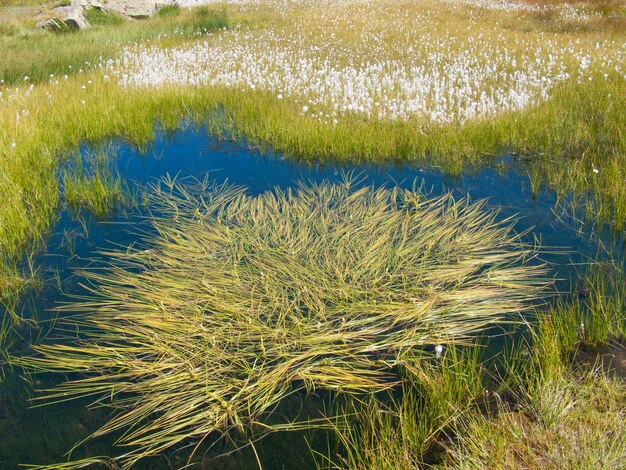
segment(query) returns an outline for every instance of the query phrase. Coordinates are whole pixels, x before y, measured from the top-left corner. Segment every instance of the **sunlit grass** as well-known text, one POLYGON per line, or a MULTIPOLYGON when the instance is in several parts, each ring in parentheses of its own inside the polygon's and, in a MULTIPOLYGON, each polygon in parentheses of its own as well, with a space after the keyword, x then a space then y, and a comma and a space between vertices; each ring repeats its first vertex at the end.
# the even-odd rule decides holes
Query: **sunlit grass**
MULTIPOLYGON (((590 198, 588 217, 612 224, 619 230, 626 219, 626 199, 621 162, 626 151, 623 134, 626 109, 623 72, 608 71, 605 78, 602 64, 592 65, 581 82, 575 77, 553 87, 552 97, 523 109, 460 124, 432 122, 416 116, 406 120, 379 119, 354 112, 336 116, 322 103, 303 112, 307 96, 278 97, 280 90, 170 86, 160 89, 136 90, 120 88, 110 70, 85 71, 63 79, 64 71, 81 69, 86 58, 96 65, 103 43, 112 56, 119 52, 124 42, 166 33, 170 27, 183 32, 182 36, 164 38, 156 42, 161 48, 182 43, 207 19, 214 28, 229 22, 220 9, 202 9, 144 23, 113 25, 65 36, 42 32, 20 39, 5 38, 2 62, 21 88, 3 87, 0 99, 0 123, 4 132, 0 137, 0 187, 10 200, 0 208, 0 249, 12 263, 44 237, 58 207, 59 193, 54 177, 60 154, 75 148, 81 140, 94 141, 116 134, 145 145, 152 137, 154 123, 160 121, 166 128, 178 125, 182 117, 191 114, 200 122, 208 118, 210 128, 216 133, 269 146, 298 158, 354 161, 425 160, 458 174, 468 164, 487 161, 489 156, 508 152, 529 154, 538 162, 543 182, 563 195, 571 191, 590 198), (34 80, 50 81, 49 74, 55 74, 51 82, 29 87, 34 80)), ((410 6, 409 20, 395 14, 396 10, 376 5, 364 15, 339 15, 357 7, 341 4, 336 11, 328 7, 289 8, 277 14, 270 6, 256 6, 248 13, 234 10, 230 13, 252 38, 261 38, 269 30, 284 31, 312 47, 319 43, 335 55, 340 66, 349 66, 357 56, 360 61, 374 60, 378 54, 406 65, 438 51, 443 39, 452 54, 463 53, 463 38, 454 32, 473 30, 482 38, 471 47, 488 52, 491 43, 545 46, 544 31, 511 32, 497 23, 498 12, 482 12, 474 17, 452 6, 428 4, 410 6), (337 17, 354 18, 349 26, 337 21, 337 17), (407 51, 406 44, 414 44, 412 56, 407 51), (431 22, 418 20, 426 16, 431 22)), ((581 52, 593 55, 598 37, 583 34, 576 38, 568 34, 551 33, 547 38, 557 47, 574 43, 581 52)), ((607 49, 598 60, 613 61, 620 67, 620 47, 610 45, 616 33, 600 36, 607 49)), ((200 39, 211 44, 229 41, 226 33, 200 39)), ((511 52, 521 62, 526 48, 514 46, 511 52)), ((545 49, 538 57, 544 60, 552 51, 545 49)), ((567 52, 573 61, 577 54, 567 52)))
POLYGON ((448 461, 442 468, 466 469, 485 468, 506 468, 511 469, 534 468, 551 469, 576 468, 612 469, 622 467, 624 462, 626 435, 623 424, 626 406, 623 380, 600 373, 591 372, 580 376, 572 375, 561 376, 560 381, 543 385, 540 396, 532 398, 534 404, 541 407, 539 419, 518 411, 501 401, 497 414, 492 419, 476 412, 467 414, 457 424, 457 439, 448 450, 448 461), (549 416, 553 418, 548 422, 544 419, 549 416))
POLYGON ((406 470, 420 468, 432 459, 432 450, 457 420, 463 418, 474 406, 475 400, 482 395, 485 379, 482 373, 478 348, 462 349, 452 346, 439 356, 427 359, 423 357, 407 358, 402 366, 404 382, 400 395, 392 393, 387 397, 370 395, 367 399, 354 400, 331 419, 341 448, 336 456, 317 455, 319 468, 375 469, 406 470))
POLYGON ((114 157, 108 152, 94 154, 87 157, 84 164, 79 155, 76 164, 70 164, 68 169, 64 170, 61 179, 64 200, 74 213, 79 213, 82 209, 86 209, 99 218, 103 218, 110 214, 117 209, 129 204, 132 198, 129 188, 119 175, 114 166, 114 157))
MULTIPOLYGON (((153 137, 155 124, 171 130, 188 117, 226 138, 239 138, 310 161, 427 162, 456 173, 506 152, 530 159, 534 195, 545 184, 579 217, 611 226, 619 236, 626 225, 624 21, 610 1, 590 10, 502 10, 459 2, 388 2, 251 4, 224 14, 220 7, 166 12, 152 21, 101 25, 84 32, 60 34, 39 31, 13 17, 0 25, 0 77, 11 85, 0 85, 0 284, 0 300, 7 310, 0 327, 0 369, 20 327, 28 323, 15 309, 21 295, 37 278, 24 259, 45 240, 63 202, 104 215, 120 202, 122 182, 112 173, 69 173, 59 185, 59 163, 80 144, 119 135, 144 148, 153 137), (275 80, 276 63, 235 61, 244 77, 235 83, 185 82, 204 68, 192 59, 190 73, 162 87, 126 88, 117 83, 129 70, 105 59, 118 57, 125 45, 140 40, 158 50, 217 47, 208 67, 234 51, 289 51, 288 58, 312 60, 314 71, 304 68, 291 76, 313 76, 303 87, 275 80), (390 72, 413 66, 434 67, 429 84, 450 86, 432 94, 406 118, 366 113, 365 109, 396 109, 388 103, 359 101, 350 109, 334 108, 332 99, 361 92, 345 86, 339 94, 315 93, 332 75, 325 72, 371 70, 380 57, 388 61, 390 72), (456 100, 463 75, 447 83, 449 71, 489 71, 468 99, 517 86, 513 71, 532 69, 535 59, 544 64, 522 78, 531 85, 521 91, 545 89, 542 80, 552 80, 545 94, 522 96, 523 107, 505 107, 465 120, 469 102, 456 100), (197 33, 231 24, 239 29, 196 38, 197 33), (564 78, 555 72, 561 67, 572 76, 564 78), (258 75, 242 67, 253 63, 258 75), (544 66, 556 54, 555 66, 544 66)), ((50 360, 43 368, 105 374, 72 383, 57 394, 105 393, 124 409, 100 433, 123 429, 145 418, 141 426, 130 429, 122 441, 137 444, 125 462, 166 448, 187 437, 263 425, 263 417, 279 398, 300 388, 322 387, 352 392, 389 387, 400 379, 396 371, 414 365, 403 377, 403 399, 385 405, 367 397, 352 410, 361 414, 352 426, 337 423, 338 437, 348 452, 325 460, 353 468, 412 468, 432 458, 433 449, 446 449, 442 464, 457 468, 542 467, 580 462, 590 468, 617 468, 623 455, 624 382, 596 370, 581 372, 575 362, 580 351, 624 343, 624 281, 619 269, 599 268, 584 279, 578 296, 557 301, 539 323, 530 343, 513 351, 503 377, 484 377, 476 371, 477 359, 446 346, 442 361, 409 363, 408 348, 444 343, 497 319, 504 298, 491 299, 476 324, 445 317, 449 330, 393 329, 460 301, 450 293, 481 277, 448 278, 440 290, 408 283, 393 267, 395 237, 374 238, 374 231, 391 229, 399 214, 364 210, 400 192, 366 192, 372 205, 351 206, 357 217, 332 227, 346 236, 345 247, 327 233, 316 237, 301 218, 320 202, 305 190, 299 204, 285 194, 249 199, 233 188, 202 203, 196 195, 159 189, 154 195, 172 221, 158 219, 161 239, 147 250, 116 253, 116 267, 106 274, 91 272, 95 297, 73 307, 89 312, 69 323, 86 333, 83 344, 42 348, 50 360), (311 254, 304 269, 295 269, 302 259, 276 245, 260 245, 272 232, 311 254), (480 384, 494 387, 488 393, 489 416, 481 406, 480 384), (281 210, 288 205, 302 211, 287 223, 281 210), (434 310, 416 311, 422 295, 434 310), (209 309, 222 324, 204 324, 209 309), (199 271, 223 261, 208 277, 199 271), (224 231, 207 230, 217 220, 224 231)), ((469 230, 477 245, 505 240, 484 235, 495 227, 466 224, 474 208, 448 198, 429 203, 419 199, 418 208, 440 208, 442 214, 461 213, 458 230, 469 230)), ((438 280, 452 272, 435 260, 412 268, 435 269, 438 280)), ((343 190, 320 186, 320 193, 350 198, 343 190)), ((477 305, 464 296, 458 315, 477 305)), ((338 215, 321 211, 320 228, 338 215)), ((460 254, 468 238, 442 257, 460 254)), ((394 89, 385 97, 402 101, 403 94, 394 89)))
MULTIPOLYGON (((0 68, 5 67, 5 80, 18 80, 20 89, 0 85, 1 126, 0 143, 0 188, 6 194, 0 209, 0 302, 13 302, 15 294, 25 290, 19 280, 28 278, 22 268, 29 253, 38 250, 57 217, 61 199, 58 169, 65 153, 75 151, 82 140, 98 140, 107 136, 123 134, 131 140, 145 144, 152 139, 155 120, 160 120, 165 127, 179 125, 187 105, 178 93, 145 96, 144 104, 128 98, 133 95, 141 100, 141 94, 126 94, 99 71, 88 72, 88 59, 93 67, 108 52, 112 54, 121 46, 116 42, 177 33, 179 38, 165 38, 165 43, 228 25, 224 11, 211 9, 198 14, 186 11, 179 19, 157 19, 146 22, 95 27, 87 31, 64 34, 28 30, 25 37, 0 37, 6 47, 0 47, 0 68), (69 76, 48 77, 60 70, 69 76), (23 74, 30 74, 26 81, 23 74), (49 82, 34 85, 38 81, 49 82)), ((83 178, 75 174, 66 176, 66 200, 73 206, 86 205, 102 215, 120 200, 122 183, 112 177, 83 178)))
POLYGON ((516 339, 514 347, 505 349, 482 365, 479 354, 459 354, 453 349, 440 358, 407 363, 402 396, 386 400, 379 394, 343 411, 335 421, 335 431, 343 450, 336 454, 318 455, 319 467, 360 469, 377 468, 393 469, 439 468, 469 469, 484 468, 512 469, 533 468, 590 468, 609 469, 621 467, 624 461, 626 430, 623 425, 626 409, 626 387, 624 383, 624 341, 623 274, 619 268, 606 266, 600 269, 592 268, 584 280, 585 292, 569 301, 559 301, 532 326, 530 336, 516 339))
MULTIPOLYGON (((93 295, 64 309, 79 313, 62 321, 69 330, 80 329, 82 340, 36 347, 43 356, 23 360, 41 370, 86 373, 90 375, 47 393, 47 401, 86 395, 106 396, 123 409, 94 436, 122 429, 127 431, 119 442, 135 449, 119 457, 126 466, 144 456, 154 455, 189 438, 204 439, 212 433, 246 432, 253 427, 272 429, 264 420, 281 400, 299 390, 325 389, 347 393, 386 390, 399 382, 394 368, 403 364, 403 358, 424 346, 463 343, 496 322, 515 321, 541 294, 543 267, 528 262, 534 251, 521 243, 508 224, 499 223, 480 206, 446 196, 430 201, 417 192, 354 186, 354 180, 341 184, 304 185, 295 191, 276 191, 249 198, 241 188, 202 186, 192 191, 172 183, 155 187, 150 198, 156 215, 154 225, 160 236, 139 249, 110 254, 116 259, 109 270, 87 272, 93 295)), ((436 392, 446 382, 423 385, 436 392)), ((457 393, 447 387, 440 393, 457 393)))

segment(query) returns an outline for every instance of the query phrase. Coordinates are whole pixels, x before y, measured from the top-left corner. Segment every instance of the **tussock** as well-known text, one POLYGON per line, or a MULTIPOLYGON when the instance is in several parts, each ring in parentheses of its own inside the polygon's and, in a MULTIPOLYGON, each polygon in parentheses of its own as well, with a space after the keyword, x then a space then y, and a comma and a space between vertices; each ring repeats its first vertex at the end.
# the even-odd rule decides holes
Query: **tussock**
POLYGON ((282 399, 298 390, 321 388, 351 393, 381 390, 398 383, 394 367, 415 348, 452 342, 458 343, 523 310, 541 295, 543 267, 527 262, 533 253, 511 230, 512 221, 500 222, 482 206, 447 196, 429 200, 418 192, 360 186, 348 178, 343 184, 302 185, 294 190, 276 190, 251 198, 243 188, 203 184, 191 189, 168 180, 152 188, 151 197, 157 236, 140 248, 117 252, 109 270, 86 272, 94 294, 84 301, 65 306, 67 331, 80 331, 81 339, 38 347, 39 358, 24 359, 39 370, 86 373, 86 377, 69 382, 46 396, 50 400, 66 400, 74 396, 110 397, 120 411, 95 436, 123 429, 127 430, 118 443, 132 445, 120 461, 129 466, 143 456, 156 454, 189 438, 201 439, 211 433, 265 426, 264 419, 282 399))

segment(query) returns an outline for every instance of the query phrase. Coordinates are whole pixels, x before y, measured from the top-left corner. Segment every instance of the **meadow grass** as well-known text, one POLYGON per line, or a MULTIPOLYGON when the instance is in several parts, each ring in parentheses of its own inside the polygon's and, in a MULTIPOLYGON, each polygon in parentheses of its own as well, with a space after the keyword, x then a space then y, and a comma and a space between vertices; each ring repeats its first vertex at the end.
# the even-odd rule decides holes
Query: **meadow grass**
POLYGON ((174 5, 167 5, 161 8, 157 11, 157 15, 161 17, 178 16, 180 15, 182 11, 181 7, 177 4, 172 4, 174 5))
MULTIPOLYGON (((54 401, 83 396, 108 397, 119 412, 92 437, 124 430, 120 443, 132 447, 118 458, 123 467, 192 439, 202 442, 211 435, 274 429, 267 419, 279 402, 298 391, 322 389, 349 394, 382 391, 399 384, 395 368, 404 367, 421 379, 431 372, 406 363, 405 358, 424 347, 463 344, 492 324, 514 320, 542 296, 543 266, 531 263, 532 249, 522 244, 508 223, 498 223, 481 205, 445 196, 431 201, 414 191, 360 187, 351 178, 340 184, 301 185, 296 191, 272 191, 256 197, 246 196, 243 188, 204 184, 192 189, 169 180, 153 188, 149 196, 158 237, 141 247, 109 254, 116 260, 108 270, 86 272, 92 295, 67 306, 60 331, 81 331, 81 340, 35 346, 40 355, 21 361, 41 371, 79 372, 87 375, 48 392, 45 400, 54 401)), ((448 400, 466 401, 465 388, 448 387, 453 381, 447 372, 423 382, 430 408, 437 407, 425 424, 416 420, 414 434, 426 443, 450 409, 448 400)), ((450 351, 455 363, 467 373, 474 369, 471 357, 450 351)))
POLYGON ((86 9, 84 15, 86 19, 91 26, 100 26, 113 25, 118 26, 124 23, 125 20, 117 14, 93 7, 92 8, 86 9))

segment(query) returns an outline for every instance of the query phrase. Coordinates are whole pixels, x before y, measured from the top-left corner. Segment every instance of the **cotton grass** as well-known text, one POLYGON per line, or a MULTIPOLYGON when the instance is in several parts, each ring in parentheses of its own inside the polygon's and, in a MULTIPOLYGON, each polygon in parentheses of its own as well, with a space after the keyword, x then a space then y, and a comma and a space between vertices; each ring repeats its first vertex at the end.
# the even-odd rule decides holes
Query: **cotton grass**
POLYGON ((534 254, 511 230, 511 220, 501 224, 484 206, 446 196, 430 200, 414 190, 364 188, 349 179, 342 184, 303 185, 294 190, 276 190, 251 198, 243 188, 204 184, 191 188, 166 181, 152 188, 150 195, 157 236, 148 238, 143 246, 112 253, 111 267, 85 273, 92 291, 88 299, 65 306, 65 328, 73 338, 38 347, 39 357, 24 360, 42 371, 80 372, 82 376, 47 394, 48 401, 95 395, 98 402, 112 400, 118 413, 94 435, 126 430, 117 444, 132 446, 118 460, 124 467, 190 439, 202 442, 210 433, 271 429, 267 418, 282 399, 299 391, 321 389, 350 393, 384 390, 398 383, 395 367, 423 347, 463 342, 493 324, 525 311, 541 294, 543 267, 527 262, 534 254))
MULTIPOLYGON (((591 70, 623 74, 624 47, 618 40, 600 40, 594 45, 576 38, 542 32, 520 33, 493 24, 492 12, 480 10, 470 15, 455 2, 426 2, 399 4, 389 1, 340 1, 316 8, 304 2, 301 9, 265 5, 283 18, 270 28, 236 27, 224 34, 208 36, 199 41, 169 48, 147 43, 129 47, 111 67, 121 86, 137 88, 190 87, 224 87, 240 90, 261 90, 308 106, 310 118, 327 124, 354 115, 374 120, 414 120, 422 124, 463 124, 526 109, 549 100, 558 86, 569 81, 588 80, 591 70)), ((494 6, 511 7, 511 2, 482 2, 494 6)))

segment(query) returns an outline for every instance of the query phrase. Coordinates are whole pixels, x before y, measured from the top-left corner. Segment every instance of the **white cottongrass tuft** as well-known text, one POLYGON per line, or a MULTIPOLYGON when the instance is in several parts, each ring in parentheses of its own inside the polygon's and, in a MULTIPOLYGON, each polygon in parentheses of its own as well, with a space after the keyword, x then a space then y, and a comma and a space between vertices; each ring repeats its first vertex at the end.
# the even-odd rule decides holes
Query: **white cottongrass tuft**
MULTIPOLYGON (((470 19, 466 30, 453 23, 448 31, 434 26, 444 16, 460 11, 464 5, 510 11, 526 8, 544 8, 506 0, 449 0, 412 9, 410 15, 392 2, 383 0, 323 0, 323 6, 310 0, 241 0, 228 2, 245 6, 263 5, 284 16, 286 25, 269 29, 241 28, 204 37, 202 42, 168 49, 146 43, 127 49, 114 67, 119 83, 125 87, 214 86, 273 93, 279 99, 289 99, 307 103, 309 118, 331 123, 339 116, 357 114, 376 119, 406 120, 415 118, 434 123, 463 123, 521 109, 548 99, 555 86, 570 78, 589 80, 591 64, 599 63, 606 69, 623 66, 623 48, 609 42, 599 43, 595 49, 582 46, 574 40, 567 42, 559 38, 513 35, 496 28, 490 32, 482 20, 470 19), (304 6, 311 8, 303 15, 304 6), (615 58, 616 48, 621 55, 615 58)), ((188 5, 211 2, 191 0, 188 5)))

